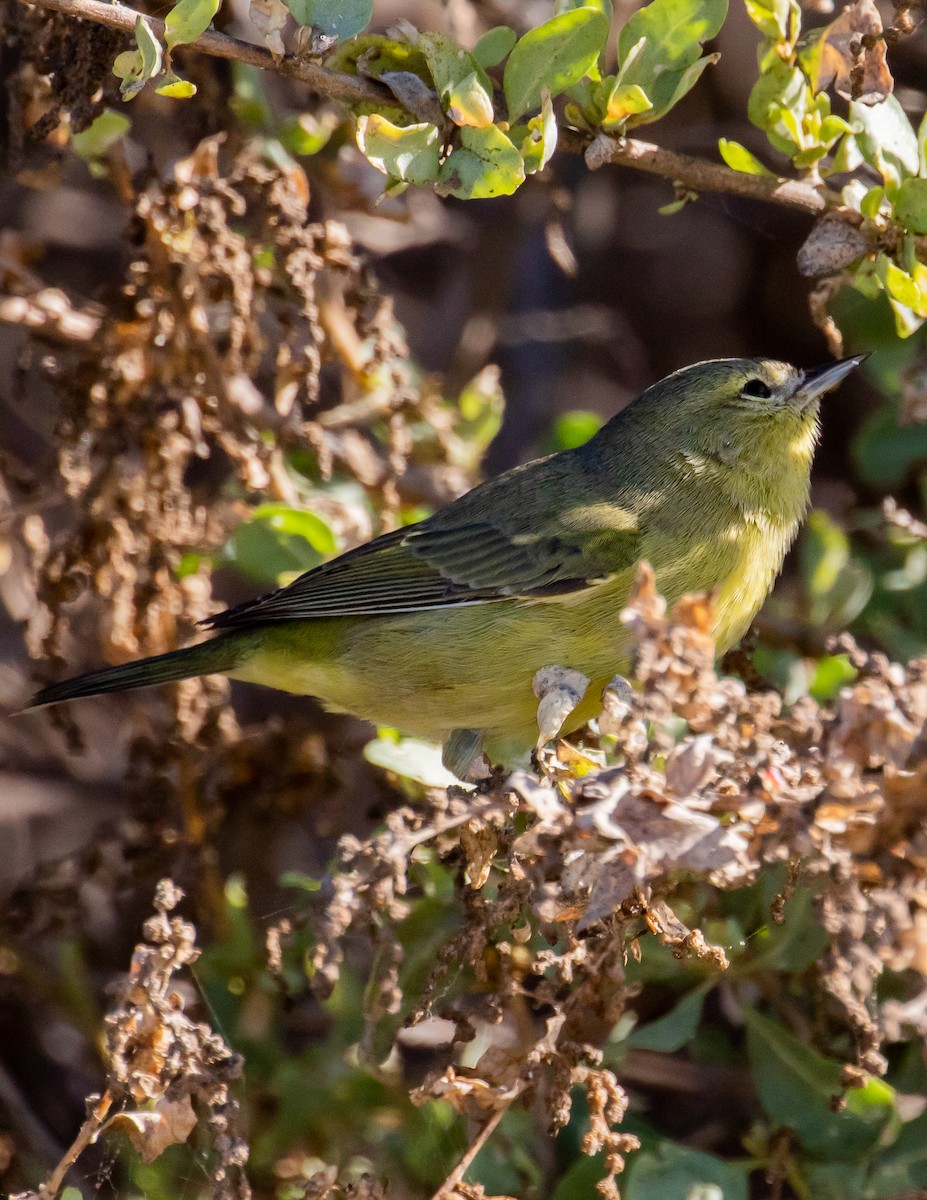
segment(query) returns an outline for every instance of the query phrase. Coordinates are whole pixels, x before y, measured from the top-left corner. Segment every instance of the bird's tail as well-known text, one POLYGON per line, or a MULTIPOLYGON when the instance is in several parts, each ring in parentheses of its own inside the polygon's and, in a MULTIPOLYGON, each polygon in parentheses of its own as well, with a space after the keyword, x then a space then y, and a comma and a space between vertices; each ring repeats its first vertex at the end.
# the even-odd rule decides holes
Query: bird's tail
POLYGON ((234 669, 240 658, 239 638, 220 637, 197 645, 128 663, 91 672, 47 686, 33 696, 26 710, 74 699, 139 688, 201 675, 226 673, 234 669))

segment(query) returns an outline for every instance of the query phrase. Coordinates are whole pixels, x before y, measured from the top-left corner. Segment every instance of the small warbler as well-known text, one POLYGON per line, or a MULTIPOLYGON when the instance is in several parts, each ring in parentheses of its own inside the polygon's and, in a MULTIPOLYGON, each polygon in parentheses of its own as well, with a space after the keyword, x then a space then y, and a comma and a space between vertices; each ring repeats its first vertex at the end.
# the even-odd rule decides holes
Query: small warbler
POLYGON ((620 620, 642 559, 652 564, 658 587, 670 604, 686 593, 708 591, 714 595, 714 638, 720 655, 743 635, 769 592, 808 506, 811 463, 819 431, 819 399, 865 359, 864 354, 806 371, 767 358, 714 360, 684 368, 646 390, 584 445, 520 466, 478 487, 419 524, 395 530, 319 566, 278 591, 218 614, 203 622, 218 635, 197 645, 53 684, 34 695, 32 706, 214 673, 317 697, 332 710, 349 712, 443 744, 445 765, 462 777, 483 752, 496 764, 520 759, 537 740, 534 674, 554 664, 575 669, 591 680, 585 696, 564 727, 564 733, 596 715, 604 685, 627 665, 627 631, 620 620))

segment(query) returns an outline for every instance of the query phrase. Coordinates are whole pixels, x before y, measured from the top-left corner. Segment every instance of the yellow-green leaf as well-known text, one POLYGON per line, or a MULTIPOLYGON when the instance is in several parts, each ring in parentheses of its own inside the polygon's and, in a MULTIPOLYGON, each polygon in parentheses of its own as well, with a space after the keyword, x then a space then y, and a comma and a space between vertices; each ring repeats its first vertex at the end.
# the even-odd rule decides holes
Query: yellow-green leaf
POLYGON ((392 178, 407 183, 422 184, 434 181, 438 175, 440 156, 439 132, 436 126, 426 123, 398 127, 377 113, 357 119, 357 145, 372 165, 392 178))
POLYGON ((497 126, 493 125, 485 129, 462 128, 460 137, 461 147, 454 150, 441 166, 437 188, 440 194, 466 199, 488 198, 512 194, 525 179, 524 165, 521 153, 507 136, 497 126))
POLYGON ((181 78, 171 71, 165 78, 164 82, 156 87, 157 94, 171 98, 182 99, 189 98, 196 94, 196 85, 189 81, 181 78))
POLYGON ((192 42, 202 35, 211 23, 218 10, 221 0, 178 0, 177 4, 165 16, 165 42, 169 52, 176 46, 192 42))
POLYGON ((130 118, 112 109, 106 107, 87 128, 71 136, 71 145, 76 154, 87 161, 101 157, 122 138, 131 126, 130 118))
POLYGON ((475 70, 450 89, 446 98, 447 113, 451 120, 460 127, 467 126, 478 128, 484 128, 493 123, 493 110, 492 99, 483 86, 475 70))
POLYGON ((749 150, 739 143, 725 138, 720 138, 718 143, 720 153, 725 163, 734 170, 747 174, 768 176, 773 174, 749 150))
POLYGON ((643 113, 653 108, 652 102, 640 86, 636 84, 620 85, 616 79, 616 85, 609 96, 601 125, 603 130, 608 133, 616 132, 622 129, 630 116, 643 113))

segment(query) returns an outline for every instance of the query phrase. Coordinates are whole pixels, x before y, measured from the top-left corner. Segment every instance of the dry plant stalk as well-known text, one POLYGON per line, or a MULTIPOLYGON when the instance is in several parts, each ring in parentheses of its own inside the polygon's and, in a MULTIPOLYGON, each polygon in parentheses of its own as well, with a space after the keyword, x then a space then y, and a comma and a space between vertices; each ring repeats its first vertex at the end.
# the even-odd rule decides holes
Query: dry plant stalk
POLYGON ((210 1159, 211 1193, 218 1200, 248 1200, 251 1194, 245 1171, 249 1149, 239 1130, 241 1110, 231 1088, 242 1072, 242 1061, 209 1026, 192 1020, 186 1013, 184 997, 176 988, 175 977, 199 958, 193 925, 171 914, 184 895, 168 878, 157 885, 154 903, 157 915, 145 922, 144 941, 135 947, 129 975, 118 991, 115 1005, 106 1019, 106 1088, 102 1095, 87 1097, 88 1117, 63 1158, 35 1193, 24 1193, 16 1200, 53 1200, 80 1154, 108 1129, 123 1132, 146 1162, 151 1162, 170 1145, 185 1142, 198 1124, 205 1132, 204 1138, 210 1159))

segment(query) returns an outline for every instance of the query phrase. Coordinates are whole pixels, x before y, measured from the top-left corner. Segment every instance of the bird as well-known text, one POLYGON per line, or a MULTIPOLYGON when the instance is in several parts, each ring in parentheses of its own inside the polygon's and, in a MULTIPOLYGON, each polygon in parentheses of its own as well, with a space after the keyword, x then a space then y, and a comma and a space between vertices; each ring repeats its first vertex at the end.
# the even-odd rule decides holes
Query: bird
POLYGON ((497 765, 522 763, 537 741, 537 705, 531 681, 540 669, 558 664, 573 669, 590 680, 585 694, 560 731, 568 734, 598 714, 603 688, 628 666, 629 632, 620 620, 642 562, 651 564, 658 588, 670 605, 685 594, 703 592, 713 595, 713 636, 719 656, 743 637, 773 585, 809 505, 811 467, 820 429, 820 400, 868 356, 861 354, 806 370, 768 358, 714 359, 684 367, 649 387, 583 444, 513 468, 479 485, 417 524, 394 529, 310 570, 284 587, 205 619, 213 637, 190 646, 51 684, 35 694, 29 708, 213 673, 317 698, 330 710, 346 712, 443 745, 444 766, 462 779, 482 760, 497 765))

